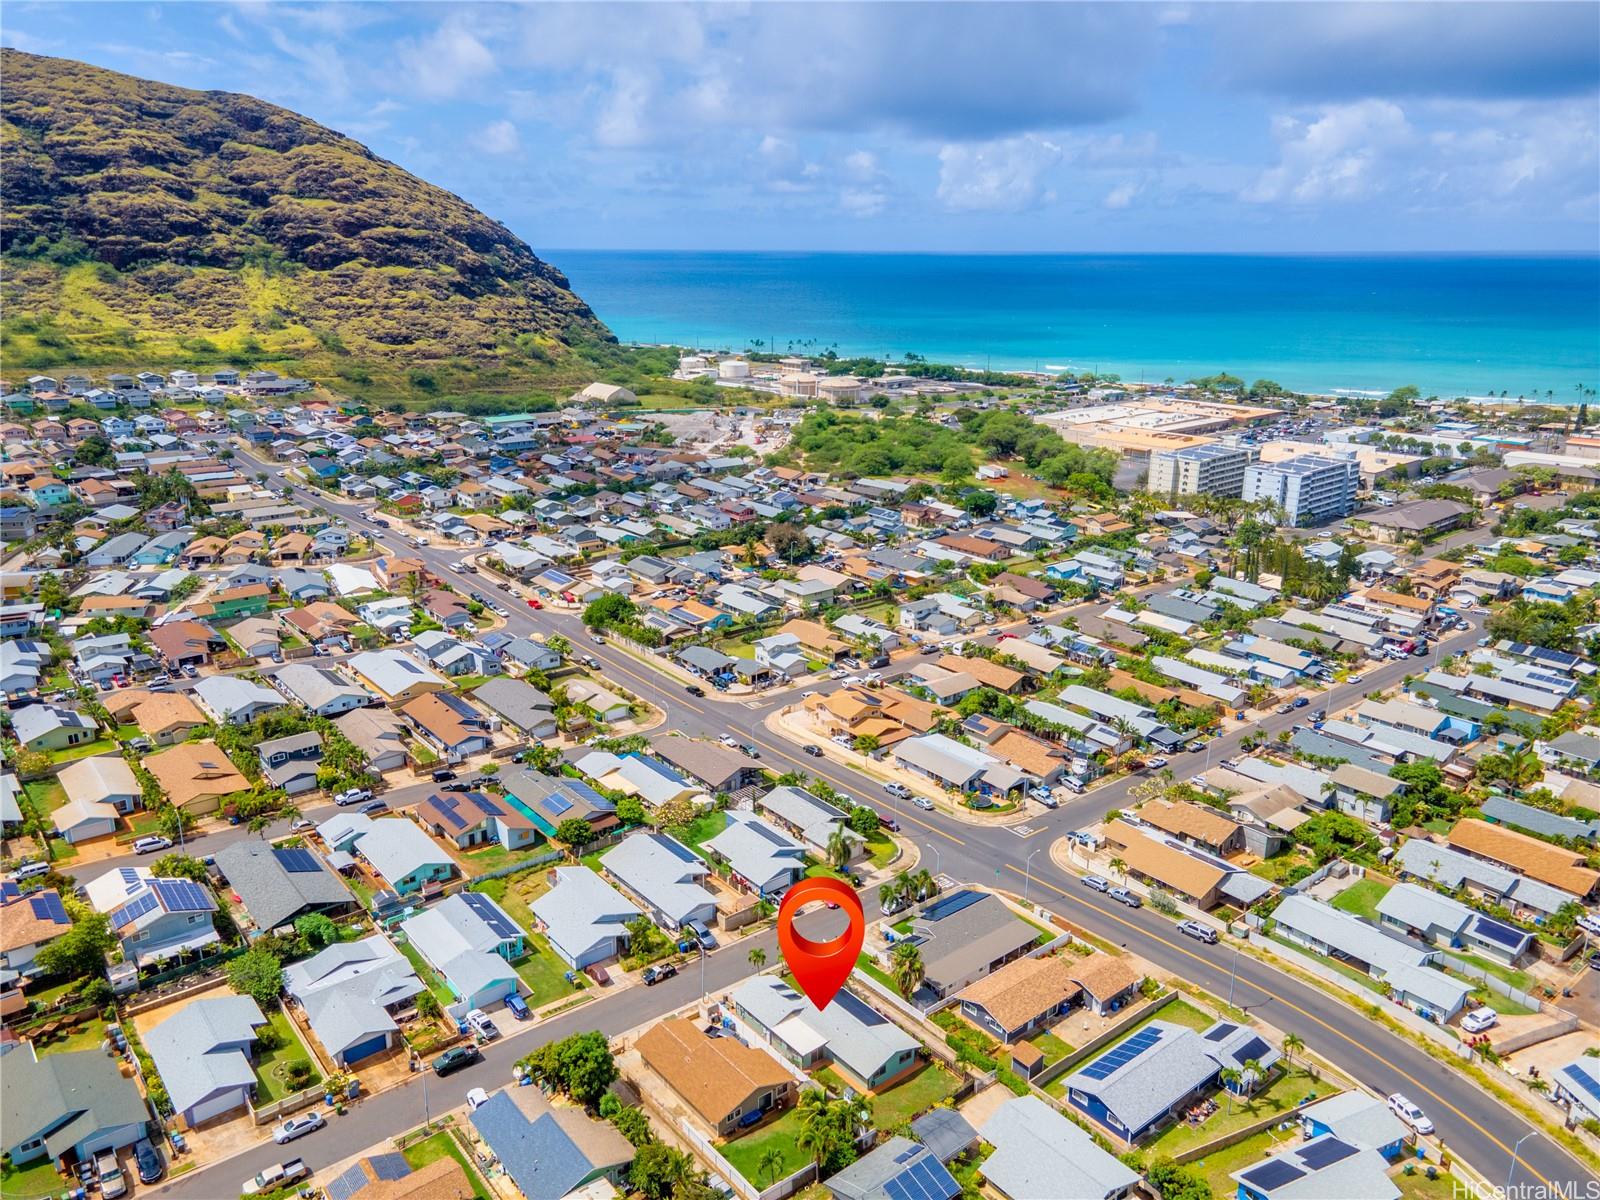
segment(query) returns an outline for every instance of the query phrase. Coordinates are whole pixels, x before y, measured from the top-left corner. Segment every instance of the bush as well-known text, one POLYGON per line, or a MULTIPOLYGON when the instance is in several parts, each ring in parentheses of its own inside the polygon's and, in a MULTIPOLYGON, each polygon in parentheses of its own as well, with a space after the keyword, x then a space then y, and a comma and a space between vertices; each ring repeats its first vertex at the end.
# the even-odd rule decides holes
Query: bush
POLYGON ((291 1089, 298 1091, 310 1087, 315 1078, 316 1073, 310 1061, 305 1059, 294 1059, 284 1063, 283 1072, 285 1081, 291 1089))

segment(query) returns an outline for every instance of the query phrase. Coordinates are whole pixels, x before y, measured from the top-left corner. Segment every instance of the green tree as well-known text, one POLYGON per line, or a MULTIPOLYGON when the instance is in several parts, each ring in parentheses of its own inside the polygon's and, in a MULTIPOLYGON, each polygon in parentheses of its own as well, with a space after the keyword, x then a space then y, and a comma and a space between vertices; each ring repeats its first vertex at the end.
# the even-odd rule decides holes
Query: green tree
POLYGON ((890 975, 902 996, 908 999, 916 992, 924 977, 925 971, 919 948, 907 940, 895 943, 890 955, 890 975))
POLYGON ((562 1086, 573 1099, 587 1106, 594 1106, 619 1074, 605 1035, 598 1031, 588 1031, 565 1039, 558 1045, 557 1060, 562 1086))
POLYGON ((835 827, 829 837, 826 846, 826 851, 829 864, 837 871, 844 871, 848 864, 853 851, 853 843, 842 827, 835 827))
POLYGON ((637 607, 628 597, 613 593, 608 593, 588 603, 583 610, 582 623, 593 630, 619 626, 634 621, 637 615, 637 607))
POLYGON ((53 977, 97 977, 104 973, 106 956, 117 943, 110 930, 108 917, 70 898, 64 901, 64 906, 73 922, 71 928, 39 949, 34 960, 42 974, 53 977))
POLYGON ((202 884, 208 883, 208 869, 200 859, 174 852, 164 855, 153 862, 150 869, 152 875, 157 877, 182 878, 202 884))
POLYGON ((555 834, 556 839, 575 849, 579 849, 595 840, 598 835, 590 823, 582 818, 572 817, 561 821, 557 827, 555 834))
POLYGON ((283 966, 278 956, 257 945, 227 965, 228 982, 235 992, 249 996, 264 1010, 274 1007, 285 986, 283 966))
POLYGON ((419 1016, 427 1020, 433 1020, 438 1018, 442 1011, 442 1006, 436 995, 429 990, 425 990, 416 997, 415 1005, 419 1016))
POLYGON ((639 1148, 630 1169, 629 1180, 646 1200, 677 1200, 687 1187, 700 1180, 701 1173, 697 1171, 693 1159, 686 1153, 658 1142, 652 1142, 639 1148))
POLYGON ((643 803, 635 796, 626 796, 616 801, 615 814, 618 820, 625 826, 635 826, 644 824, 646 820, 646 814, 643 803))
POLYGON ((650 1144, 655 1140, 645 1113, 638 1108, 622 1107, 610 1120, 629 1143, 637 1149, 650 1144))
POLYGON ((747 957, 749 962, 759 971, 765 966, 767 959, 766 951, 760 947, 755 947, 749 951, 747 957))
POLYGON ((294 925, 297 934, 304 938, 312 948, 317 949, 333 944, 339 940, 339 929, 335 922, 324 913, 308 913, 295 920, 294 925))
POLYGON ((852 808, 849 813, 848 822, 851 829, 863 837, 869 838, 877 834, 880 828, 880 821, 876 811, 866 806, 859 805, 852 808))

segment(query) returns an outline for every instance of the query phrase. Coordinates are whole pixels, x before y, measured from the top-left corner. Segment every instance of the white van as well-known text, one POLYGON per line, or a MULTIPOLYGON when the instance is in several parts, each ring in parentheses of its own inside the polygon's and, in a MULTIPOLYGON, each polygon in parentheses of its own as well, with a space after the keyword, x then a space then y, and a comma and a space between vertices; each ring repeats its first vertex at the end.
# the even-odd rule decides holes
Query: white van
POLYGON ((47 860, 28 864, 17 869, 11 877, 13 881, 20 882, 50 873, 51 865, 47 860))

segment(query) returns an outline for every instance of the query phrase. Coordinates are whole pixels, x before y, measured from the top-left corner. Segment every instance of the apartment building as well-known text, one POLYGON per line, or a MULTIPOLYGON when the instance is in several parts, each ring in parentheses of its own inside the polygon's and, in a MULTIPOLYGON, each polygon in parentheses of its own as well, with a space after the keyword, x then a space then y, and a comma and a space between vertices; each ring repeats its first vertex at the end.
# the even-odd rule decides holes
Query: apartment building
POLYGON ((1245 468, 1242 498, 1247 501, 1265 500, 1277 503, 1283 510, 1285 523, 1292 526, 1313 525, 1344 516, 1354 510, 1360 479, 1360 466, 1354 459, 1337 459, 1314 455, 1305 455, 1275 463, 1254 463, 1245 468))

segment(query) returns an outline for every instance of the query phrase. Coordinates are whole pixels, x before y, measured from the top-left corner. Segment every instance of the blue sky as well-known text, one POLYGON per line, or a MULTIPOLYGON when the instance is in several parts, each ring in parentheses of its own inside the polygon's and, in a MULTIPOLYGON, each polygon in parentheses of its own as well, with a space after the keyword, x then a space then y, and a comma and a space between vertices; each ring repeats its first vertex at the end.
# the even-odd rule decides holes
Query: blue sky
POLYGON ((1600 250, 1600 6, 1592 3, 1151 4, 565 4, 37 3, 8 3, 0 41, 186 86, 244 91, 309 115, 473 202, 543 251, 562 247, 973 251, 1587 251, 1600 250))

